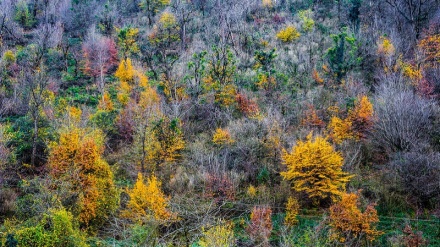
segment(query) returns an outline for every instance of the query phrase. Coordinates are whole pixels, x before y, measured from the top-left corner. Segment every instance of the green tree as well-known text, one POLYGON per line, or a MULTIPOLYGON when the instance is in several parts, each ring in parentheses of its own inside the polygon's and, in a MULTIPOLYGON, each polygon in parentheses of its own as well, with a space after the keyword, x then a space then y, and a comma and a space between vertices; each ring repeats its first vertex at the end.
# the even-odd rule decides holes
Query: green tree
POLYGON ((356 40, 352 35, 347 33, 347 29, 345 27, 340 33, 335 35, 331 35, 333 42, 333 46, 327 50, 327 58, 331 71, 334 75, 337 82, 341 82, 343 78, 349 71, 359 64, 360 59, 357 55, 358 49, 356 42, 356 40))

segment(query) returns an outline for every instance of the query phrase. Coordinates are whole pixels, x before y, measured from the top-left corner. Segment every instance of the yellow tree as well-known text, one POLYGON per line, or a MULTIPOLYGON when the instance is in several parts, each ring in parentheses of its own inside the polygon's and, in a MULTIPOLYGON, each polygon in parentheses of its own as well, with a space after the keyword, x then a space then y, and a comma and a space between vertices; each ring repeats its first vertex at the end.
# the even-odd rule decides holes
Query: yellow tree
POLYGON ((383 233, 377 230, 376 230, 373 224, 379 222, 378 216, 373 204, 368 205, 363 212, 359 209, 359 204, 358 195, 353 193, 344 193, 340 202, 335 204, 330 207, 330 214, 329 223, 331 228, 330 233, 330 238, 335 241, 347 244, 344 246, 352 246, 351 244, 355 242, 358 243, 365 240, 372 241, 383 233))
POLYGON ((127 205, 127 209, 122 212, 123 216, 132 220, 141 222, 147 220, 151 220, 166 221, 175 218, 175 215, 167 209, 169 200, 160 189, 161 183, 154 175, 149 178, 145 184, 142 174, 138 172, 138 177, 134 187, 130 190, 128 192, 130 199, 127 205))
POLYGON ((318 136, 313 139, 311 132, 307 137, 306 141, 299 141, 292 149, 291 154, 284 150, 282 156, 283 164, 287 165, 287 171, 281 172, 282 178, 293 182, 293 189, 299 192, 304 192, 316 202, 320 199, 324 199, 329 198, 334 200, 342 195, 345 190, 345 186, 351 177, 348 173, 342 171, 343 158, 339 152, 335 151, 333 147, 325 138, 318 136))
POLYGON ((221 128, 217 128, 213 136, 212 141, 215 144, 220 146, 222 145, 226 145, 231 144, 235 142, 232 138, 228 130, 225 130, 221 128))
POLYGON ((278 39, 285 43, 289 43, 294 41, 298 39, 301 35, 294 26, 290 25, 285 28, 279 31, 276 36, 277 36, 278 39))
POLYGON ((116 210, 118 203, 118 192, 113 182, 113 174, 108 164, 101 156, 104 150, 102 133, 97 131, 88 131, 71 126, 70 128, 61 133, 58 143, 52 143, 48 164, 52 175, 60 184, 67 183, 71 189, 70 194, 61 194, 62 197, 74 196, 77 200, 76 204, 80 222, 85 226, 98 226, 104 222, 108 216, 116 210))

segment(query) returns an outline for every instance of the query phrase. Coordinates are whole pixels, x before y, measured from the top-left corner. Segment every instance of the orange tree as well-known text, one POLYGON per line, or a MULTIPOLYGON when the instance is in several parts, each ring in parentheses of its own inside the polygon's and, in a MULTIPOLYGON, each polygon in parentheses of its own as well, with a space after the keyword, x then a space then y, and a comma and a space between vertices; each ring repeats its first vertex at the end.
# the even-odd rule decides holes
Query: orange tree
POLYGON ((342 195, 345 190, 345 186, 351 177, 348 173, 342 171, 343 158, 339 152, 335 151, 333 147, 325 138, 318 136, 313 139, 311 132, 307 137, 306 141, 300 141, 292 149, 291 154, 284 150, 282 157, 283 162, 287 167, 287 171, 281 172, 282 178, 293 182, 293 189, 299 192, 305 192, 316 203, 321 199, 325 199, 329 198, 334 200, 342 195))
POLYGON ((79 219, 82 225, 86 227, 99 227, 107 218, 112 213, 117 209, 119 197, 118 192, 113 182, 113 174, 108 164, 101 156, 103 152, 103 140, 102 133, 97 131, 88 131, 74 127, 71 127, 60 134, 59 142, 52 144, 48 162, 52 177, 56 180, 58 185, 54 187, 59 191, 62 201, 68 201, 74 197, 76 201, 70 205, 65 205, 73 209, 74 213, 79 215, 79 219))
POLYGON ((330 231, 330 238, 335 241, 342 243, 346 246, 351 246, 356 243, 357 244, 363 241, 372 241, 383 233, 377 230, 376 230, 373 224, 379 222, 378 216, 373 204, 368 205, 362 213, 359 207, 358 195, 353 193, 347 193, 342 195, 341 201, 331 206, 330 211, 329 223, 331 228, 330 231))

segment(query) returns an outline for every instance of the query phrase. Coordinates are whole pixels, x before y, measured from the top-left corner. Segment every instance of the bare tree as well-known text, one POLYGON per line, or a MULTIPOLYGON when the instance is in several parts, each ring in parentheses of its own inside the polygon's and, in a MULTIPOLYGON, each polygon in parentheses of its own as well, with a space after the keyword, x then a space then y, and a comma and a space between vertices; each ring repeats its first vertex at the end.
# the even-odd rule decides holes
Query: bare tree
POLYGON ((117 53, 116 46, 113 40, 109 38, 104 37, 96 32, 95 28, 91 28, 83 44, 83 48, 84 56, 86 60, 86 72, 95 79, 97 86, 103 98, 104 97, 105 79, 105 75, 109 68, 116 65, 117 59, 117 53), (96 80, 97 76, 100 80, 96 80))

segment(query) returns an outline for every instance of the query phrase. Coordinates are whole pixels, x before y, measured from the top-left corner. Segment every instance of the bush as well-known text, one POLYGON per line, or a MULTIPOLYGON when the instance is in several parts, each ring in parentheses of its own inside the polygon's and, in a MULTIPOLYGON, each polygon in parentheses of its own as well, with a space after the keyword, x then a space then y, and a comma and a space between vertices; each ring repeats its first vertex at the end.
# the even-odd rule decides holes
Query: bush
POLYGON ((420 152, 409 152, 405 153, 399 153, 394 156, 390 164, 393 172, 398 178, 399 183, 398 186, 401 190, 402 194, 410 195, 414 203, 425 208, 433 207, 440 202, 440 186, 438 179, 440 176, 440 153, 428 153, 428 154, 420 152))

